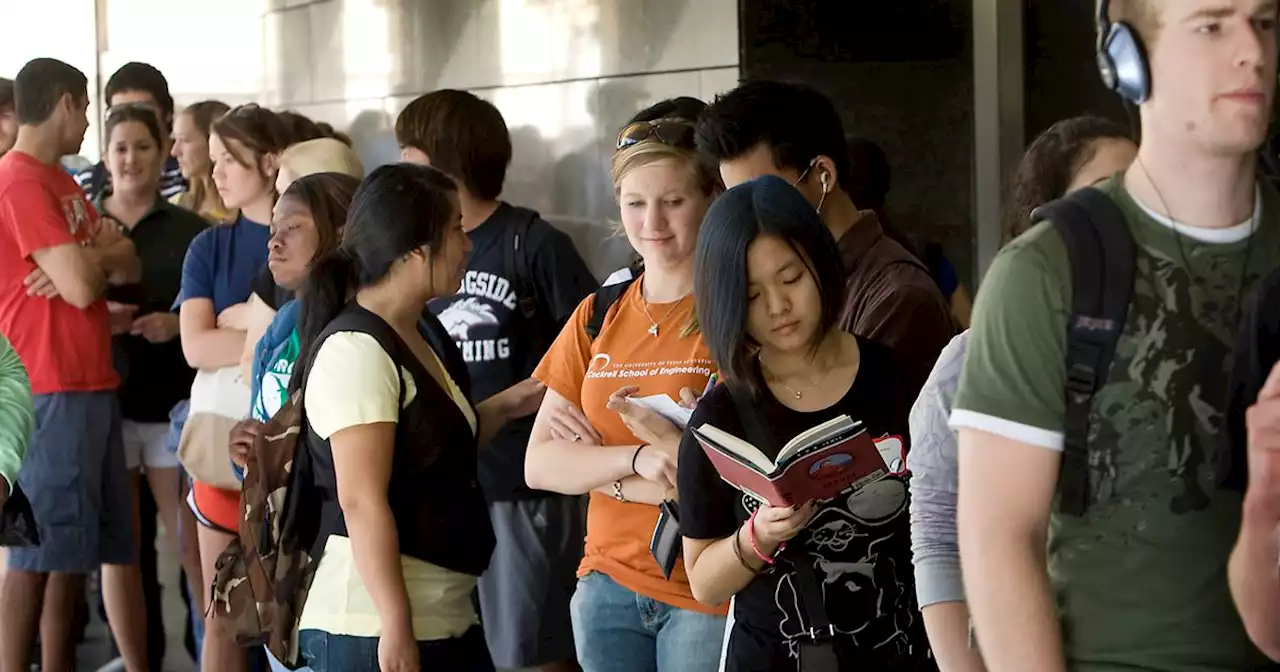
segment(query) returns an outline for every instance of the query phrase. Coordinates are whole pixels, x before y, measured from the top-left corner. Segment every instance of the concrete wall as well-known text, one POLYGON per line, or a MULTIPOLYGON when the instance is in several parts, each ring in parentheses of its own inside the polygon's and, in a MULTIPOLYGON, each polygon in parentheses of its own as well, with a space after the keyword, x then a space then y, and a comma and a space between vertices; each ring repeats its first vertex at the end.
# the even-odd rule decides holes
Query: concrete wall
MULTIPOLYGON (((630 115, 652 102, 679 94, 709 98, 737 84, 739 61, 738 7, 735 0, 181 0, 43 0, 17 7, 27 39, 0 41, 0 73, 14 72, 29 58, 46 54, 64 58, 86 71, 99 88, 122 63, 134 60, 149 62, 165 72, 179 105, 214 97, 232 104, 253 100, 278 109, 292 109, 348 130, 368 168, 399 158, 392 131, 395 114, 417 95, 440 88, 465 88, 495 103, 502 111, 512 132, 516 152, 503 198, 541 211, 546 218, 571 233, 596 272, 602 274, 626 260, 626 241, 611 235, 617 213, 607 169, 617 130, 630 115), (100 51, 94 54, 94 26, 100 51)), ((83 154, 96 159, 98 144, 91 136, 83 154)), ((5 6, 6 25, 15 10, 5 6)))

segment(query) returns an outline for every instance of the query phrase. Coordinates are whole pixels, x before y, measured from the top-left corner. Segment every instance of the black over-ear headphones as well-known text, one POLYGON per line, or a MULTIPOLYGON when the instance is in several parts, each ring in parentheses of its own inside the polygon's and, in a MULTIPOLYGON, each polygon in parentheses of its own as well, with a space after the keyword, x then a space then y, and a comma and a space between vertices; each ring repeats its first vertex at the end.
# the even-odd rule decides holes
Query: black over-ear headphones
POLYGON ((1109 0, 1097 0, 1097 35, 1096 58, 1104 84, 1130 102, 1140 104, 1147 100, 1151 91, 1150 73, 1144 48, 1139 35, 1130 25, 1124 22, 1109 22, 1109 0))

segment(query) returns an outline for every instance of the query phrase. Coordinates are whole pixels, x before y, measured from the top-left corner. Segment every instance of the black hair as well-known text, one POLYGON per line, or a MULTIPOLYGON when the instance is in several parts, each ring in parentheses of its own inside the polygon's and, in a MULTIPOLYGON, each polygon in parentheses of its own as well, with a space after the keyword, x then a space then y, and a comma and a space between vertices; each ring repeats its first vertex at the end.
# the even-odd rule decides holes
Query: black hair
POLYGON ((340 243, 342 230, 345 225, 354 196, 360 185, 360 180, 344 173, 322 172, 303 176, 294 181, 281 196, 280 200, 291 199, 306 207, 310 213, 318 234, 318 243, 314 258, 319 259, 336 249, 340 243))
POLYGON ((7 111, 11 112, 14 111, 15 100, 14 97, 14 82, 9 79, 0 77, 0 114, 7 111))
POLYGON ((49 120, 63 95, 70 95, 77 103, 88 101, 87 78, 80 70, 59 60, 48 58, 38 58, 26 63, 14 79, 15 112, 20 125, 39 125, 49 120))
POLYGON ((166 126, 171 123, 174 113, 174 103, 167 80, 159 70, 150 64, 138 62, 130 62, 120 67, 108 80, 105 87, 105 98, 108 105, 116 94, 131 91, 139 91, 147 93, 152 96, 158 106, 162 116, 161 120, 166 126))
MULTIPOLYGON (((457 216, 456 206, 450 195, 458 190, 452 179, 436 168, 401 163, 381 166, 366 177, 353 196, 338 248, 313 261, 302 292, 304 297, 299 318, 300 361, 308 361, 310 349, 321 332, 341 311, 355 291, 373 285, 386 277, 395 262, 423 245, 431 246, 433 255, 439 250, 457 216)), ((296 390, 302 376, 294 376, 290 386, 296 390)))
POLYGON ((1061 120, 1039 135, 1026 150, 1013 176, 1008 200, 1003 211, 1002 238, 1006 243, 1027 230, 1034 209, 1063 196, 1079 170, 1092 159, 1096 148, 1095 141, 1102 139, 1120 139, 1132 141, 1132 137, 1122 125, 1105 118, 1087 115, 1061 120))
POLYGON ((672 118, 687 120, 691 123, 695 122, 707 107, 706 103, 698 98, 684 96, 662 100, 648 107, 635 114, 624 126, 638 122, 672 118))
POLYGON ((836 109, 829 99, 814 89, 803 85, 764 80, 748 81, 716 99, 700 116, 696 136, 697 145, 703 160, 712 165, 741 157, 762 144, 768 147, 775 166, 803 173, 817 156, 826 156, 835 164, 838 185, 847 193, 852 191, 847 145, 843 128, 836 109))
POLYGON ((700 230, 695 253, 695 301, 700 327, 713 358, 729 383, 744 386, 753 397, 762 394, 764 387, 753 364, 756 345, 747 333, 749 277, 746 254, 752 242, 762 235, 777 236, 795 250, 817 285, 821 299, 819 330, 812 347, 816 348, 825 334, 836 325, 843 303, 844 293, 843 270, 835 240, 810 203, 791 185, 777 176, 767 175, 729 189, 711 205, 700 230))
POLYGON ((501 193, 513 152, 509 130, 502 114, 493 104, 469 92, 450 89, 441 89, 421 96, 409 103, 396 119, 395 132, 400 147, 413 147, 425 153, 432 165, 457 179, 473 197, 484 200, 496 200, 501 193))
POLYGON ((155 111, 148 106, 133 104, 119 105, 110 108, 104 127, 104 136, 109 148, 112 130, 118 125, 127 122, 137 122, 144 125, 155 142, 158 150, 163 147, 164 142, 160 124, 155 111))

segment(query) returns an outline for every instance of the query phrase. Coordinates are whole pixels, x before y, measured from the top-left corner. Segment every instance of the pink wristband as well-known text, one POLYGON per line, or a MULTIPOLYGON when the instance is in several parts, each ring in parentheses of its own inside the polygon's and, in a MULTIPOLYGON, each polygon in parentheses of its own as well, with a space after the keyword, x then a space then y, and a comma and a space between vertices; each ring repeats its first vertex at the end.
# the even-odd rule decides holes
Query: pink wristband
MULTIPOLYGON (((754 527, 754 521, 759 510, 757 508, 751 515, 748 522, 749 540, 751 546, 757 557, 769 565, 775 564, 774 557, 765 556, 760 549, 758 544, 754 527)), ((775 552, 775 557, 785 549, 786 544, 783 541, 775 552)))

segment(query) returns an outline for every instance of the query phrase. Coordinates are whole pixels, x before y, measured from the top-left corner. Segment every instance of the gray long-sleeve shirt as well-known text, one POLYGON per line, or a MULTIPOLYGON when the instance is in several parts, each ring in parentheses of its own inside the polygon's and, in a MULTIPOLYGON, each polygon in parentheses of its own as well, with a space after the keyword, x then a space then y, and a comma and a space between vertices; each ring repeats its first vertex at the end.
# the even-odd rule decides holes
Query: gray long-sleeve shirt
POLYGON ((958 488, 958 452, 956 436, 948 424, 963 365, 968 339, 968 331, 953 338, 941 353, 910 414, 911 448, 908 457, 911 479, 910 524, 918 603, 921 608, 937 603, 964 600, 956 522, 956 508, 958 488))

